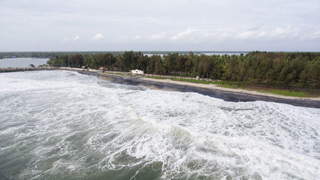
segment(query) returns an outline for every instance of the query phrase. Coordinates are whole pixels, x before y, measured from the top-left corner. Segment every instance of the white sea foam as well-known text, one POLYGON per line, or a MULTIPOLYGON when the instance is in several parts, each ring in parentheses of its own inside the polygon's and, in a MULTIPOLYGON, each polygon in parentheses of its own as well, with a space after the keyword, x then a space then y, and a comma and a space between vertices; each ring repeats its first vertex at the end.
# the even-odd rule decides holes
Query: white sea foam
POLYGON ((151 90, 147 88, 116 84, 73 72, 61 71, 43 71, 41 72, 7 73, 0 75, 0 149, 0 166, 0 178, 31 179, 126 179, 134 178, 141 179, 288 179, 320 179, 320 109, 298 107, 284 104, 263 102, 228 102, 195 93, 186 93, 151 90))

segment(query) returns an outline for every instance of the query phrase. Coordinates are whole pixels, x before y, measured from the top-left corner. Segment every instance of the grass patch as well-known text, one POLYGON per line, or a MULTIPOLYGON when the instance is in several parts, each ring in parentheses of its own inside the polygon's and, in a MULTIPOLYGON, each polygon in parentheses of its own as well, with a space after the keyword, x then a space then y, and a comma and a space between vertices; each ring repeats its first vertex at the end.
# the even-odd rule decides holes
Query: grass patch
POLYGON ((168 77, 164 77, 154 76, 149 76, 146 78, 155 79, 170 79, 168 77))
POLYGON ((231 84, 220 84, 216 85, 218 86, 226 88, 230 88, 235 89, 241 88, 237 85, 231 84))
POLYGON ((254 87, 248 86, 245 84, 241 84, 239 85, 237 84, 224 81, 216 81, 211 83, 218 85, 217 86, 228 88, 232 88, 236 89, 237 88, 252 91, 256 91, 260 92, 267 93, 284 96, 297 97, 317 97, 314 95, 309 94, 311 93, 300 91, 285 90, 277 89, 267 89, 263 88, 261 89, 257 89, 254 87))
POLYGON ((220 87, 228 88, 232 88, 235 89, 240 88, 238 85, 230 83, 231 82, 221 81, 213 81, 215 82, 211 82, 211 83, 216 85, 220 87))
POLYGON ((263 92, 274 94, 279 95, 285 96, 298 97, 310 97, 310 95, 309 95, 305 92, 292 91, 284 90, 278 90, 275 89, 271 90, 264 90, 263 92))
POLYGON ((171 78, 171 80, 176 81, 188 82, 192 83, 205 84, 210 84, 210 82, 208 81, 201 80, 189 79, 185 79, 175 78, 171 78))
POLYGON ((213 81, 199 80, 193 79, 177 78, 162 77, 156 76, 152 76, 154 77, 148 77, 146 78, 157 79, 169 79, 173 81, 178 81, 194 83, 201 84, 215 84, 221 87, 232 88, 239 88, 238 85, 232 84, 228 82, 222 81, 213 81))
POLYGON ((203 84, 214 84, 220 87, 236 89, 243 89, 253 91, 259 91, 265 93, 269 93, 283 96, 300 97, 317 97, 312 95, 306 92, 296 91, 283 90, 275 89, 264 89, 260 90, 256 89, 253 87, 248 86, 244 84, 238 84, 226 81, 209 81, 192 79, 176 78, 162 77, 156 76, 152 76, 154 77, 148 77, 146 78, 157 79, 170 79, 173 81, 178 81, 194 83, 203 84))
POLYGON ((116 73, 104 72, 106 74, 111 74, 115 75, 126 76, 126 74, 120 73, 118 73, 114 72, 116 73))

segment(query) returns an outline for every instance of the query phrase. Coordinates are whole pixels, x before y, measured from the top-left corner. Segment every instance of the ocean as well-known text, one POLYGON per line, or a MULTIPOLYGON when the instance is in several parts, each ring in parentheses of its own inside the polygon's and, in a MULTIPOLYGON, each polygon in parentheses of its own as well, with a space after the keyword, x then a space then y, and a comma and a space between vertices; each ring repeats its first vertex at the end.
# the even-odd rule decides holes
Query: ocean
POLYGON ((95 77, 67 71, 33 71, 28 72, 0 73, 0 179, 53 179, 110 179, 114 180, 131 179, 269 179, 295 179, 318 180, 320 176, 320 109, 300 107, 284 104, 259 101, 251 102, 229 102, 200 94, 169 91, 151 90, 146 87, 117 84, 99 79, 95 77))

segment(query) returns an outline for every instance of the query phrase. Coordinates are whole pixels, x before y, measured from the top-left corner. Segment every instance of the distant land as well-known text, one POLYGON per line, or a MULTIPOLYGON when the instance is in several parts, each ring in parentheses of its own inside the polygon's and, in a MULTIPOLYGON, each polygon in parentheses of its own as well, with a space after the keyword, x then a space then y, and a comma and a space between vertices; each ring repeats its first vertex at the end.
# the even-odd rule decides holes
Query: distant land
MULTIPOLYGON (((0 52, 0 59, 7 58, 26 58, 30 57, 39 58, 49 58, 54 57, 58 55, 79 54, 88 55, 101 54, 105 54, 110 53, 114 55, 122 54, 127 51, 14 51, 10 52, 0 52)), ((195 54, 201 54, 210 55, 217 54, 221 55, 224 54, 231 55, 236 54, 234 55, 246 54, 254 51, 138 51, 146 55, 165 55, 171 53, 188 54, 192 52, 195 54)), ((261 51, 264 52, 277 52, 294 53, 305 52, 316 53, 316 51, 261 51)))
POLYGON ((116 55, 109 53, 83 54, 67 54, 59 55, 49 60, 48 65, 56 67, 62 67, 89 68, 98 69, 102 67, 110 71, 128 71, 134 69, 143 70, 146 74, 165 75, 170 75, 184 77, 196 77, 222 81, 243 86, 255 86, 274 87, 286 89, 295 89, 297 90, 306 89, 319 92, 320 86, 320 53, 308 52, 233 52, 229 54, 213 54, 206 55, 205 52, 182 52, 168 53, 163 56, 156 54, 147 57, 143 52, 125 51, 116 55))
MULTIPOLYGON (((0 59, 7 58, 25 58, 29 57, 42 58, 49 58, 54 57, 58 55, 79 54, 88 55, 101 54, 105 54, 110 53, 114 55, 122 54, 127 51, 37 51, 39 52, 35 51, 34 52, 30 51, 22 52, 24 51, 18 52, 0 52, 0 59)), ((251 51, 139 51, 140 52, 147 55, 151 55, 155 54, 156 55, 174 53, 184 54, 188 54, 191 52, 195 54, 223 54, 245 54, 251 51)))
POLYGON ((58 67, 91 68, 96 69, 103 68, 110 71, 122 71, 127 72, 133 69, 139 69, 148 74, 159 75, 199 78, 205 78, 209 80, 217 80, 224 84, 241 87, 270 88, 299 91, 307 91, 317 95, 320 93, 320 52, 267 52, 255 51, 251 52, 245 51, 141 51, 137 52, 131 51, 87 51, 83 52, 73 51, 69 52, 4 52, 0 53, 0 58, 20 58, 24 57, 41 58, 49 58, 48 65, 58 67))

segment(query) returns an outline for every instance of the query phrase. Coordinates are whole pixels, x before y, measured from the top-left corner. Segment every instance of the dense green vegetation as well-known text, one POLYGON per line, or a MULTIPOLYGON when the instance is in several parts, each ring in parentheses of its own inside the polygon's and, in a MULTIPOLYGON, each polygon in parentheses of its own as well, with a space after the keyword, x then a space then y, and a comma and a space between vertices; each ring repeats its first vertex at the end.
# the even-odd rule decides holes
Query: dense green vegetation
POLYGON ((128 71, 132 69, 139 69, 144 71, 145 73, 163 75, 173 75, 178 76, 207 78, 217 80, 222 80, 239 84, 254 85, 259 85, 271 87, 292 88, 299 88, 320 89, 320 53, 308 53, 260 52, 251 52, 245 55, 214 55, 210 56, 206 55, 197 55, 191 52, 187 55, 176 53, 170 53, 162 57, 157 55, 149 57, 140 52, 127 51, 121 54, 115 55, 111 53, 97 54, 78 54, 58 55, 48 61, 48 64, 55 66, 85 67, 98 68, 104 66, 107 70, 128 71))
POLYGON ((305 92, 290 91, 286 90, 279 90, 273 89, 271 90, 265 90, 264 92, 275 94, 285 96, 300 97, 308 97, 311 95, 309 95, 305 92))

